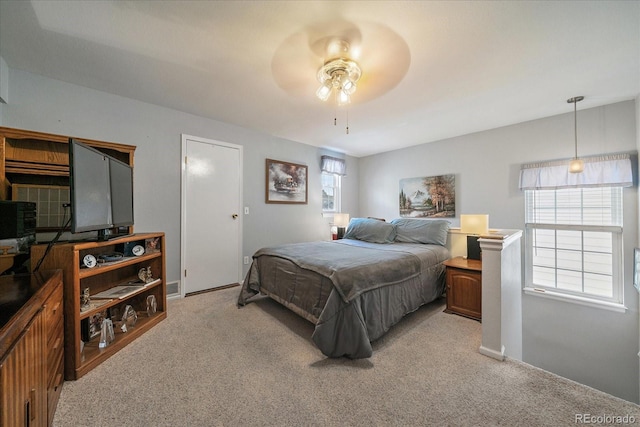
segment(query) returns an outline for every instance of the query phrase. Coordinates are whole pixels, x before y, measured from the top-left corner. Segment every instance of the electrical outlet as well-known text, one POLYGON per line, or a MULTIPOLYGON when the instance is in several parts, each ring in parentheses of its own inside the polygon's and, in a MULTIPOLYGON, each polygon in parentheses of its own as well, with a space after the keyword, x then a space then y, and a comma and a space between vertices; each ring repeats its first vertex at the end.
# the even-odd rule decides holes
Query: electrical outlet
POLYGON ((250 260, 249 256, 244 256, 244 263, 245 265, 249 264, 250 260))

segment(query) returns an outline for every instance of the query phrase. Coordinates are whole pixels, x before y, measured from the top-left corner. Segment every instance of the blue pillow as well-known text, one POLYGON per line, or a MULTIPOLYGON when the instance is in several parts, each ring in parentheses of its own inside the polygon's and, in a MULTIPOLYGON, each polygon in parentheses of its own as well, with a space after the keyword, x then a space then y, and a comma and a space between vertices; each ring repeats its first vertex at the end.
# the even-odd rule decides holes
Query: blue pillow
POLYGON ((353 239, 360 240, 372 243, 389 243, 393 242, 395 235, 395 226, 389 223, 374 219, 364 218, 352 218, 344 236, 345 239, 353 239))
POLYGON ((400 242, 413 243, 434 244, 446 246, 447 236, 450 224, 447 220, 428 220, 408 218, 399 218, 391 221, 391 224, 396 225, 396 232, 395 241, 400 242))

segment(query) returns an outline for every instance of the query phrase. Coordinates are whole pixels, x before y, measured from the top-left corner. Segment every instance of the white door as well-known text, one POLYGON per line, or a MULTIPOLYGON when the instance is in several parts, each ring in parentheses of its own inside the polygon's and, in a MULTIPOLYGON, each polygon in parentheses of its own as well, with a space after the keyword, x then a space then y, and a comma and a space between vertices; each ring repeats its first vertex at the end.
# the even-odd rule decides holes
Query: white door
POLYGON ((183 165, 182 178, 182 265, 183 295, 236 283, 241 280, 241 242, 242 218, 241 213, 242 169, 242 146, 183 135, 182 140, 183 165))

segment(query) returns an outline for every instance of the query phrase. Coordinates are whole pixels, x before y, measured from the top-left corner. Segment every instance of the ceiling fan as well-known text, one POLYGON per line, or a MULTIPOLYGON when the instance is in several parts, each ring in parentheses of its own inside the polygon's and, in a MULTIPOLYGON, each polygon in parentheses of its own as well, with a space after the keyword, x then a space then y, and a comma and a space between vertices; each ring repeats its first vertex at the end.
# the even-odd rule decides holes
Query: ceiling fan
POLYGON ((292 97, 301 98, 317 101, 316 97, 327 100, 335 87, 342 89, 337 91, 337 103, 365 103, 377 98, 394 88, 403 78, 407 72, 411 61, 411 55, 407 44, 396 32, 382 24, 367 22, 354 23, 342 20, 337 20, 308 26, 286 38, 276 50, 271 63, 272 74, 279 87, 292 97))

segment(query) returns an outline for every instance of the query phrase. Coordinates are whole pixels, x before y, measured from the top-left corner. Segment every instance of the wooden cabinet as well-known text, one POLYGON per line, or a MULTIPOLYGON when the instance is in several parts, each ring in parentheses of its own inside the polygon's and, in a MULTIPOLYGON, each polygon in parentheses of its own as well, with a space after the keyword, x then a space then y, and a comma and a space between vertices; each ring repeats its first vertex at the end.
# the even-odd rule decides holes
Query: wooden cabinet
POLYGON ((446 312, 457 314, 478 320, 482 319, 482 261, 466 259, 459 257, 449 259, 444 263, 446 267, 446 312))
MULTIPOLYGON (((103 242, 89 242, 61 243, 53 246, 40 267, 45 269, 58 268, 63 269, 64 283, 64 311, 65 355, 64 378, 70 380, 78 379, 166 317, 166 291, 165 238, 164 233, 140 233, 103 242), (117 286, 129 286, 133 290, 122 297, 115 296, 109 299, 101 299, 91 298, 93 303, 103 304, 81 312, 81 293, 87 288, 91 296, 110 290, 117 286), (114 324, 115 340, 105 347, 100 348, 100 335, 89 333, 90 325, 94 325, 93 332, 99 332, 99 325, 95 325, 101 317, 110 318, 114 324), (137 315, 137 322, 124 331, 117 326, 126 305, 131 305, 137 315), (146 248, 144 254, 137 256, 133 255, 111 260, 114 253, 123 253, 124 244, 130 245, 139 244, 146 248), (108 261, 99 263, 94 267, 90 268, 83 266, 83 258, 90 254, 98 260, 102 257, 108 261), (149 270, 154 280, 145 286, 140 283, 139 274, 141 269, 149 270), (155 312, 147 311, 147 301, 150 296, 154 297, 156 304, 155 312)), ((31 252, 32 265, 38 262, 46 250, 46 245, 34 245, 31 252)))
MULTIPOLYGON (((69 148, 68 143, 70 136, 58 135, 19 129, 0 127, 0 200, 27 200, 36 202, 38 215, 37 231, 57 231, 60 225, 57 221, 63 217, 61 203, 70 201, 59 199, 69 185, 69 148), (54 205, 38 206, 48 199, 61 201, 54 205), (55 197, 45 197, 44 193, 53 192, 55 197)), ((80 138, 74 138, 133 167, 135 146, 80 138)), ((68 189, 65 196, 68 197, 68 189)), ((129 233, 134 232, 130 228, 129 233)))
POLYGON ((63 294, 62 275, 60 275, 59 285, 45 304, 44 309, 44 313, 47 342, 46 346, 47 350, 47 377, 46 379, 47 389, 48 424, 51 425, 64 380, 64 327, 63 294))
POLYGON ((62 386, 63 346, 62 316, 63 310, 62 272, 59 270, 27 275, 0 276, 0 367, 0 427, 29 426, 44 426, 51 425, 62 386))

